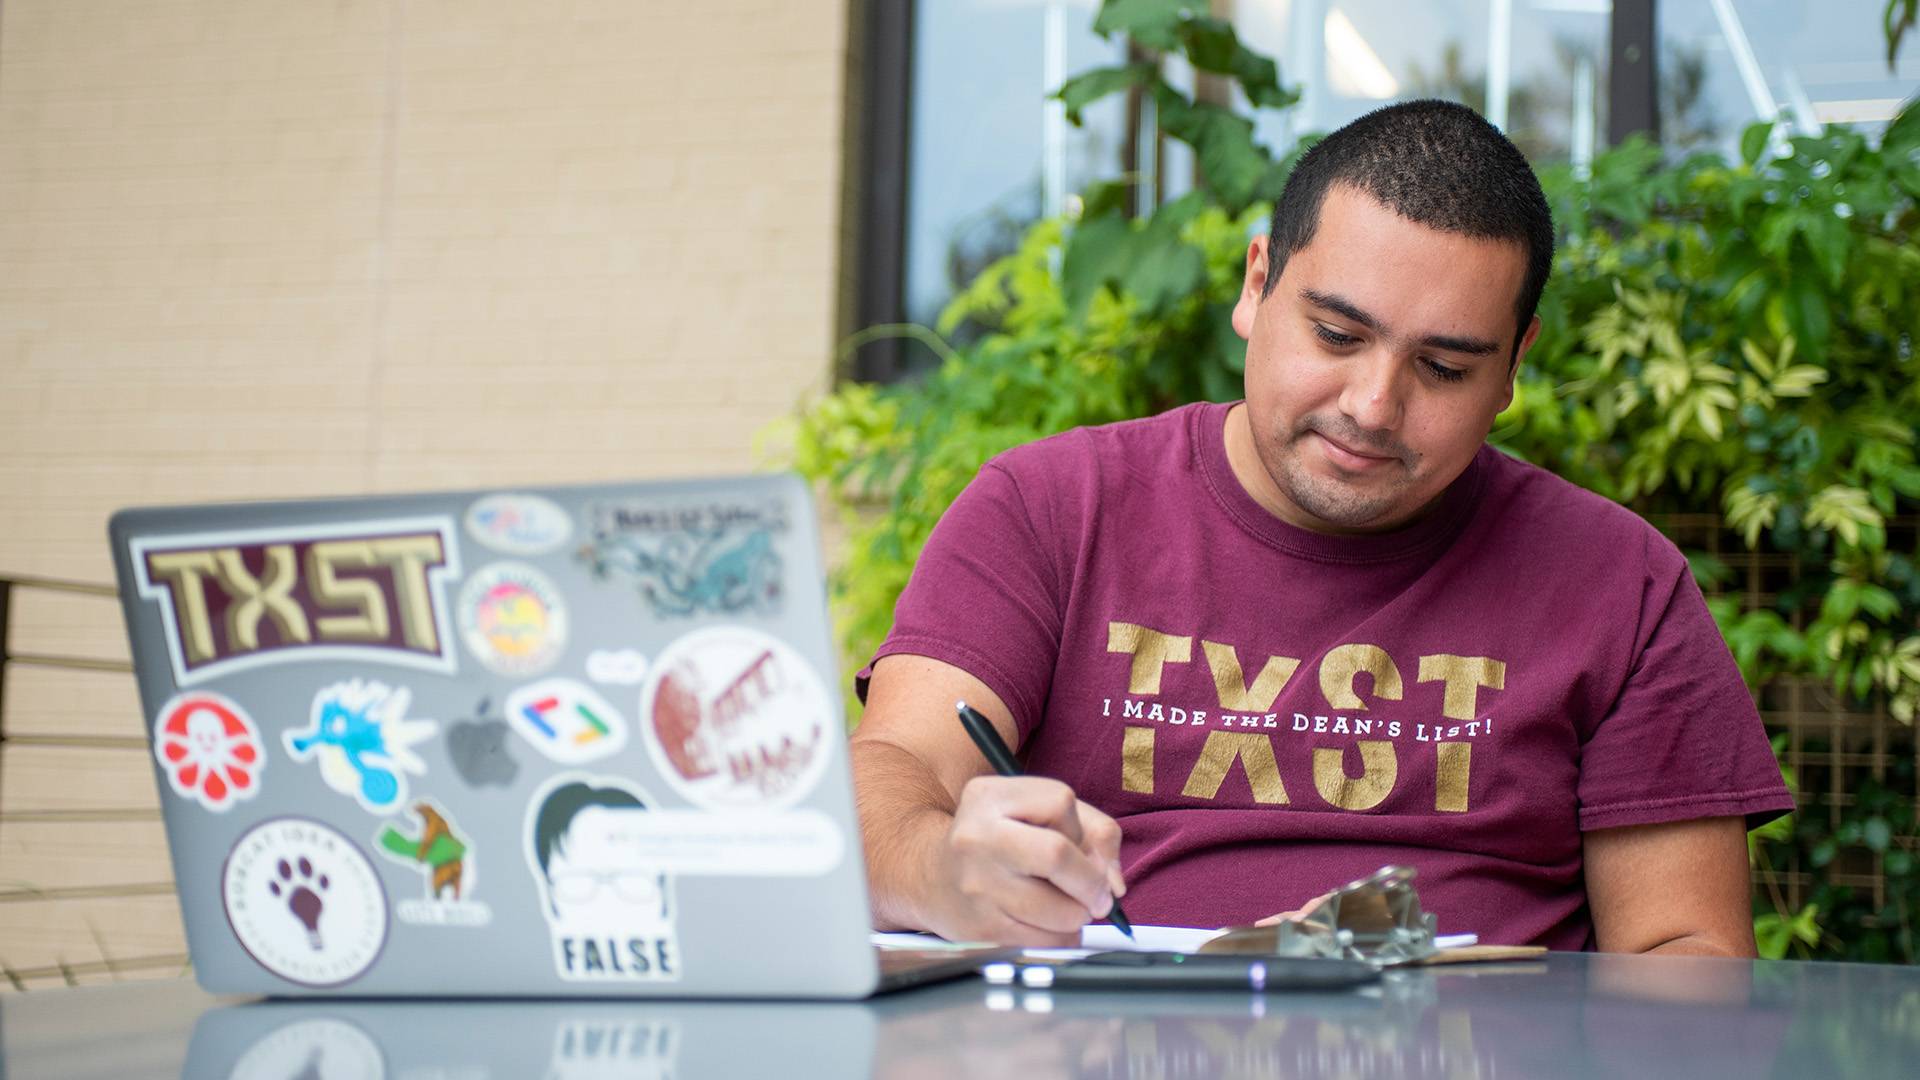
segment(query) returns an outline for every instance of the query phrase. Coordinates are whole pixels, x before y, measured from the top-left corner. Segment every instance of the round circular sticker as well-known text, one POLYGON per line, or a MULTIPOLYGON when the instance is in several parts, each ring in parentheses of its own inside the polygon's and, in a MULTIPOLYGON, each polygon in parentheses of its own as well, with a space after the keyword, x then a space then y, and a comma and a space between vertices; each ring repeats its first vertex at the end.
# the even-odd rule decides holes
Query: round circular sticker
POLYGON ((375 962, 384 945, 388 927, 387 903, 376 872, 366 856, 343 834, 317 821, 292 817, 267 820, 243 834, 227 857, 222 873, 222 893, 227 919, 241 945, 263 967, 286 980, 314 988, 338 987, 360 976, 375 962))
POLYGON ((253 797, 259 791, 259 778, 266 762, 258 727, 234 701, 210 691, 188 691, 169 700, 156 718, 153 745, 154 753, 175 794, 195 800, 208 810, 222 813, 235 802, 253 797))
POLYGON ((642 730, 654 761, 671 786, 696 804, 713 809, 790 806, 816 785, 829 759, 827 739, 837 737, 838 723, 827 692, 812 668, 784 643, 764 633, 740 626, 698 630, 675 641, 655 662, 641 695, 642 730))
POLYGON ((466 581, 460 592, 458 614, 461 632, 470 651, 488 668, 499 674, 520 676, 543 672, 557 660, 565 645, 567 634, 566 612, 556 585, 541 571, 522 563, 500 562, 479 569, 466 581))
POLYGON ((336 1018, 318 1018, 293 1022, 267 1034, 247 1049, 231 1070, 228 1080, 379 1080, 386 1075, 385 1059, 377 1044, 359 1026, 336 1018))
POLYGON ((495 550, 514 555, 539 555, 558 549, 572 536, 572 524, 565 511, 551 500, 536 495, 503 493, 484 496, 470 506, 465 515, 466 528, 476 539, 495 550))

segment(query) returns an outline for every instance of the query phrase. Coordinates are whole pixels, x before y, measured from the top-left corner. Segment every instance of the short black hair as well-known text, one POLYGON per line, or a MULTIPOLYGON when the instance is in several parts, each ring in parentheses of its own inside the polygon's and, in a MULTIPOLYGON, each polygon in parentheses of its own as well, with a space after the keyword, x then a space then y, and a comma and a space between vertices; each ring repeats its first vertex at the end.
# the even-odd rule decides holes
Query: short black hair
POLYGON ((1515 349, 1534 315, 1551 270, 1555 243, 1551 212, 1538 178, 1522 153, 1498 129, 1465 105, 1425 98, 1387 106, 1364 115, 1326 137, 1301 156, 1275 206, 1270 223, 1268 273, 1261 297, 1271 294, 1288 256, 1303 250, 1313 238, 1326 192, 1337 183, 1350 186, 1411 221, 1445 232, 1518 243, 1527 254, 1527 269, 1517 301, 1515 349))
POLYGON ((543 876, 547 876, 551 854, 564 848, 563 838, 577 814, 588 807, 596 806, 620 809, 647 809, 646 805, 629 791, 615 787, 598 788, 583 782, 571 782, 562 785, 549 794, 542 803, 535 819, 534 838, 535 856, 543 876))

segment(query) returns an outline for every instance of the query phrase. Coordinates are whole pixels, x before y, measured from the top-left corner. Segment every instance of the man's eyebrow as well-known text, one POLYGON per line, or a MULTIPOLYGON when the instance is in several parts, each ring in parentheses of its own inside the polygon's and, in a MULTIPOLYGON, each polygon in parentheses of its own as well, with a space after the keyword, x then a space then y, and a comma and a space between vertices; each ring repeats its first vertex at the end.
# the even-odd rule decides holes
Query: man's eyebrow
MULTIPOLYGON (((1343 297, 1310 289, 1302 289, 1299 295, 1309 304, 1335 313, 1385 337, 1392 336, 1378 320, 1343 297)), ((1493 355, 1500 351, 1500 344, 1482 339, 1441 334, 1429 334, 1420 338, 1416 344, 1435 349, 1470 355, 1493 355)))

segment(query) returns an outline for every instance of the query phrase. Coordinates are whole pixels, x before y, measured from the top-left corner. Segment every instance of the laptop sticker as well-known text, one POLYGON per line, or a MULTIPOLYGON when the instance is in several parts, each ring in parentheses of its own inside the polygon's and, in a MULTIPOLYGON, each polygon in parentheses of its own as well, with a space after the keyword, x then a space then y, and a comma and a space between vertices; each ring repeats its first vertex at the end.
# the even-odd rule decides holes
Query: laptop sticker
POLYGON ((413 805, 408 823, 383 825, 375 835, 374 850, 390 860, 419 871, 424 885, 424 897, 399 900, 395 905, 396 917, 403 923, 434 926, 475 927, 487 925, 492 914, 488 905, 472 897, 477 881, 474 849, 469 837, 457 829, 444 807, 424 798, 413 805))
POLYGON ((424 518, 140 538, 130 546, 138 594, 159 607, 175 683, 184 687, 237 671, 277 662, 335 660, 387 663, 448 674, 456 672, 446 599, 446 582, 460 573, 450 518, 424 518))
POLYGON ((437 721, 406 717, 412 698, 411 690, 372 680, 356 679, 324 687, 314 697, 306 729, 284 731, 283 740, 289 755, 297 762, 317 760, 322 779, 333 791, 354 797, 365 810, 385 814, 403 804, 407 794, 407 774, 424 775, 427 766, 411 748, 437 733, 437 721))
POLYGON ((575 774, 558 776, 534 794, 526 822, 526 854, 551 942, 556 973, 562 980, 602 982, 671 981, 681 977, 672 876, 662 868, 634 860, 621 839, 629 823, 652 812, 654 801, 626 779, 575 774))
POLYGON ((614 707, 588 686, 570 679, 551 678, 519 688, 508 697, 505 710, 508 721, 521 736, 549 759, 563 764, 578 765, 604 758, 626 747, 628 736, 627 720, 614 707))
POLYGON ((629 818, 616 839, 627 863, 658 867, 677 877, 805 877, 825 875, 842 863, 847 845, 842 829, 827 814, 812 808, 777 810, 711 810, 663 808, 629 818))
POLYGON ((483 698, 474 709, 474 719, 453 721, 448 725, 445 739, 449 758, 455 772, 468 787, 507 787, 517 776, 519 765, 508 750, 509 729, 504 720, 489 718, 491 698, 483 698))
POLYGON ((475 501, 466 512, 464 520, 468 533, 485 546, 505 554, 527 556, 549 553, 562 547, 572 535, 572 522, 560 505, 538 495, 503 493, 485 496, 475 501))
POLYGON ((279 977, 312 988, 338 987, 358 978, 373 965, 384 947, 388 928, 387 902, 372 863, 347 837, 327 825, 309 819, 286 817, 265 821, 244 833, 229 853, 222 870, 222 895, 226 917, 239 943, 257 963, 279 977))
POLYGON ((266 761, 261 735, 253 720, 232 700, 210 691, 188 691, 174 697, 163 706, 155 723, 154 752, 174 794, 194 800, 207 810, 223 813, 235 803, 256 796, 266 761))
POLYGON ((698 805, 714 809, 788 806, 804 797, 818 782, 828 762, 827 739, 838 737, 839 723, 821 679, 788 645, 764 633, 745 627, 716 627, 696 631, 677 639, 658 659, 641 693, 641 730, 655 764, 673 789, 698 805))
POLYGON ((647 658, 636 650, 596 650, 590 653, 586 662, 586 674, 591 681, 605 685, 623 686, 638 685, 644 680, 648 666, 647 658))
POLYGON ((558 589, 543 572, 522 563, 498 562, 477 570, 462 586, 458 603, 458 621, 467 648, 486 668, 500 675, 519 676, 538 674, 550 668, 564 649, 567 637, 567 612, 558 589))
POLYGON ((789 529, 784 503, 774 500, 739 503, 630 501, 597 503, 589 507, 591 534, 577 554, 597 580, 610 580, 633 588, 656 617, 708 614, 777 614, 782 602, 782 565, 775 543, 789 529))
POLYGON ((236 1062, 227 1080, 382 1080, 387 1075, 384 1056, 372 1038, 358 1026, 346 1020, 328 1017, 300 1020, 279 1027, 252 1044, 236 1062))

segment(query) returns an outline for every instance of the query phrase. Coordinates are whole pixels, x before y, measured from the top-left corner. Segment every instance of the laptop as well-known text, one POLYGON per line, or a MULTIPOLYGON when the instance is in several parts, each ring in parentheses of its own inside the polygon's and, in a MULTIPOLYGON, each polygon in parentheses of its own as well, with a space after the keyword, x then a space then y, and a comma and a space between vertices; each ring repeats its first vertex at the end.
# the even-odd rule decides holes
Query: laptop
POLYGON ((976 971, 981 954, 884 954, 871 946, 864 872, 811 497, 798 477, 759 477, 125 510, 108 527, 191 956, 199 982, 209 991, 294 995, 446 995, 848 998, 976 971))

